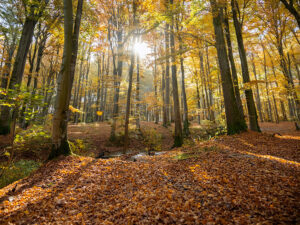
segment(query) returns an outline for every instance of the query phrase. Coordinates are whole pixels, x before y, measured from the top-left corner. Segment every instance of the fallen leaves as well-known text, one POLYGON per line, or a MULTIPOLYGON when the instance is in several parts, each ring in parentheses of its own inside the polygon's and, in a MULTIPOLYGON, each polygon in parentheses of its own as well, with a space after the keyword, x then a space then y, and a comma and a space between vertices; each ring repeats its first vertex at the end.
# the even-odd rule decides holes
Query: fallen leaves
POLYGON ((230 224, 234 223, 243 224, 255 224, 259 223, 274 224, 289 224, 298 222, 300 168, 299 141, 295 139, 280 139, 267 134, 259 134, 252 132, 248 132, 239 135, 227 136, 201 143, 189 148, 183 148, 157 156, 144 156, 144 160, 136 162, 124 161, 120 159, 98 160, 86 157, 64 157, 46 164, 31 176, 18 182, 16 193, 9 192, 14 187, 13 183, 0 191, 0 199, 6 199, 0 203, 0 224, 6 224, 10 222, 16 224, 71 223, 76 224, 230 224), (195 156, 183 160, 173 157, 184 152, 195 156), (199 151, 200 148, 211 149, 213 145, 213 151, 199 151))

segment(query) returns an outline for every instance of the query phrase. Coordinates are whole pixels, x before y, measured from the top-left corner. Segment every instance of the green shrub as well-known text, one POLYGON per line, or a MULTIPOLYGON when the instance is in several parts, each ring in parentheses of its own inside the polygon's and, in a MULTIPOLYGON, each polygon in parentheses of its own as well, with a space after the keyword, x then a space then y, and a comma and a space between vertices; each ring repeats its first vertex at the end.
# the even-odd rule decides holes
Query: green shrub
POLYGON ((75 139, 75 141, 74 142, 70 141, 69 142, 70 148, 71 146, 72 153, 76 154, 77 155, 85 155, 87 154, 87 150, 86 145, 83 140, 79 139, 75 139))
POLYGON ((9 166, 5 163, 0 163, 0 170, 2 174, 0 178, 0 188, 2 188, 20 179, 24 178, 28 176, 34 171, 38 169, 41 165, 41 163, 31 160, 21 160, 16 162, 9 166))
POLYGON ((153 129, 145 130, 143 131, 143 135, 145 143, 149 151, 150 150, 161 151, 162 147, 162 135, 158 133, 155 129, 151 128, 153 129))
POLYGON ((46 131, 44 127, 42 126, 33 125, 30 129, 20 131, 17 131, 14 142, 14 150, 16 153, 31 152, 36 153, 39 157, 39 153, 44 150, 44 151, 52 149, 51 148, 51 136, 49 131, 46 131))

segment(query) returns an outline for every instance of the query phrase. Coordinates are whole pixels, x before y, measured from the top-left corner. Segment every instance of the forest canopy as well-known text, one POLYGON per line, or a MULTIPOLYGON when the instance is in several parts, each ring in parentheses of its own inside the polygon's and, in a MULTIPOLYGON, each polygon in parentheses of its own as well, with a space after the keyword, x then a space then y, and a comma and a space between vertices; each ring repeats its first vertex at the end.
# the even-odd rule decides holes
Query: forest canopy
POLYGON ((258 1, 246 0, 147 0, 115 1, 97 0, 60 1, 54 0, 5 0, 1 3, 0 18, 0 65, 1 85, 0 100, 1 106, 0 133, 15 136, 15 128, 27 129, 33 125, 43 125, 51 127, 53 150, 49 158, 70 153, 67 134, 68 123, 87 123, 103 121, 109 121, 111 125, 110 141, 120 138, 116 131, 119 126, 124 126, 124 152, 129 147, 129 131, 134 128, 140 130, 140 121, 153 121, 167 127, 174 123, 174 147, 182 145, 184 137, 188 137, 190 123, 209 124, 228 134, 239 133, 248 129, 260 132, 259 122, 296 121, 297 128, 300 115, 299 96, 300 57, 299 26, 299 6, 295 1, 278 0, 258 1))

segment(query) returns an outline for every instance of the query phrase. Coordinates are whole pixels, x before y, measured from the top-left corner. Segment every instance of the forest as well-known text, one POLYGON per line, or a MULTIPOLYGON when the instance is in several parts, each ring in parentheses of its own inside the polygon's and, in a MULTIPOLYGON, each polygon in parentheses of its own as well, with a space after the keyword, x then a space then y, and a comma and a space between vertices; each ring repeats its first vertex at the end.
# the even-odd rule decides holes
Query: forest
POLYGON ((1 0, 0 5, 0 224, 299 224, 300 200, 300 4, 298 0, 1 0))

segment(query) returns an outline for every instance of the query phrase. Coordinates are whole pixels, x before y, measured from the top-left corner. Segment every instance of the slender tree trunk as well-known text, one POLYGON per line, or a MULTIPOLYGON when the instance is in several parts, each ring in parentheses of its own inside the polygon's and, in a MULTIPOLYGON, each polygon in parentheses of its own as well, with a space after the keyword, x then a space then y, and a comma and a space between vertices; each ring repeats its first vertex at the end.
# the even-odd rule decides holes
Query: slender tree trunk
POLYGON ((289 0, 289 3, 288 0, 280 0, 285 6, 289 11, 295 18, 298 24, 299 29, 300 27, 300 19, 299 8, 299 4, 298 0, 295 0, 295 2, 296 8, 293 3, 294 2, 293 0, 289 0), (298 12, 297 9, 297 3, 298 5, 298 12))
MULTIPOLYGON (((283 102, 280 98, 280 105, 283 118, 284 122, 285 120, 286 122, 287 118, 285 107, 283 102)), ((271 57, 271 60, 272 68, 274 79, 275 77, 275 84, 278 89, 278 82, 276 80, 276 75, 274 63, 272 59, 271 57)), ((268 50, 267 52, 269 56, 270 58, 271 56, 269 52, 268 50)), ((267 50, 266 48, 265 50, 267 50)))
POLYGON ((130 61, 129 76, 128 74, 129 79, 127 95, 126 107, 125 120, 125 134, 124 139, 125 137, 124 146, 124 153, 125 153, 129 146, 129 131, 128 127, 129 125, 130 109, 131 97, 132 87, 133 73, 135 61, 135 56, 133 48, 131 50, 131 57, 130 61))
POLYGON ((267 99, 268 105, 267 105, 268 121, 274 122, 273 121, 272 111, 269 95, 269 86, 267 77, 267 73, 266 58, 264 48, 263 46, 264 62, 264 71, 265 77, 266 89, 267 99))
POLYGON ((223 31, 222 24, 223 19, 222 10, 219 6, 216 0, 210 0, 212 9, 213 18, 213 22, 216 40, 216 45, 219 63, 222 82, 223 94, 224 98, 226 119, 227 127, 227 133, 230 134, 238 133, 247 129, 247 126, 243 117, 241 117, 240 111, 238 107, 234 91, 233 83, 231 77, 230 69, 226 49, 223 31))
MULTIPOLYGON (((9 80, 11 69, 12 60, 16 45, 14 44, 9 47, 3 70, 2 71, 2 81, 1 86, 3 89, 7 89, 8 88, 9 80)), ((10 128, 8 119, 10 115, 10 108, 7 106, 1 106, 0 109, 1 109, 0 120, 0 135, 4 135, 9 133, 9 128, 10 128)), ((0 98, 5 98, 5 96, 1 96, 0 98)))
MULTIPOLYGON (((177 77, 176 60, 175 46, 174 29, 174 17, 172 14, 170 30, 171 31, 170 36, 170 42, 171 52, 172 58, 171 56, 172 66, 171 65, 172 73, 172 86, 173 94, 174 114, 175 129, 174 140, 174 147, 180 147, 183 143, 182 127, 181 120, 180 107, 178 89, 177 77)), ((170 0, 170 5, 172 9, 173 6, 173 0, 170 0)))
MULTIPOLYGON (((198 121, 199 126, 201 121, 200 118, 200 111, 201 107, 200 102, 200 96, 199 85, 198 78, 195 79, 196 83, 197 97, 197 104, 198 110, 197 114, 199 115, 197 115, 198 121)), ((197 77, 197 74, 196 75, 197 77)))
POLYGON ((136 128, 139 132, 140 130, 140 59, 138 53, 137 56, 137 63, 136 67, 137 66, 136 70, 137 70, 136 87, 136 116, 135 114, 136 120, 136 128))
POLYGON ((247 87, 249 85, 250 79, 247 60, 246 56, 246 52, 244 46, 242 34, 242 27, 239 21, 238 20, 237 14, 238 6, 236 0, 231 0, 232 11, 234 24, 236 33, 237 40, 242 69, 243 79, 243 81, 246 85, 245 89, 245 93, 247 105, 249 120, 250 125, 250 129, 254 131, 260 132, 260 130, 257 119, 257 114, 255 105, 252 91, 251 86, 247 87))
POLYGON ((259 113, 260 121, 263 122, 262 107, 261 105, 260 94, 257 77, 256 69, 253 57, 253 56, 252 54, 252 59, 253 73, 255 78, 256 84, 256 94, 257 108, 259 113))
POLYGON ((167 22, 165 30, 165 52, 166 62, 165 81, 165 98, 166 116, 166 120, 167 126, 170 125, 170 62, 169 58, 170 52, 169 46, 170 48, 169 33, 169 25, 167 22))
MULTIPOLYGON (((27 17, 24 24, 19 45, 16 56, 10 81, 8 89, 16 89, 16 85, 20 86, 23 76, 25 66, 26 58, 33 35, 35 24, 36 26, 37 20, 30 17, 27 17)), ((0 134, 8 134, 10 131, 10 122, 16 118, 10 118, 10 112, 9 114, 10 108, 8 107, 3 107, 0 120, 0 134)), ((18 113, 14 113, 16 117, 16 115, 18 113)))
POLYGON ((242 117, 244 117, 243 105, 242 104, 239 88, 239 83, 238 79, 237 72, 233 55, 232 45, 231 41, 229 24, 227 8, 225 8, 224 25, 225 34, 227 46, 228 54, 231 70, 234 87, 235 94, 238 106, 242 117))
POLYGON ((122 74, 123 64, 122 57, 123 53, 122 34, 123 33, 121 29, 117 32, 118 46, 118 50, 117 48, 118 56, 118 60, 117 67, 116 69, 114 65, 114 99, 113 116, 113 120, 111 130, 110 140, 113 141, 115 140, 115 136, 116 126, 119 110, 119 99, 120 85, 120 81, 122 74))
POLYGON ((212 90, 211 85, 212 82, 210 76, 210 66, 208 54, 208 47, 207 45, 205 46, 206 50, 206 63, 207 67, 206 72, 206 79, 208 83, 208 88, 210 107, 210 116, 211 120, 215 122, 215 116, 213 108, 214 103, 212 90))
POLYGON ((163 126, 166 127, 167 127, 167 115, 166 106, 166 102, 165 97, 166 99, 165 88, 165 69, 163 64, 161 65, 162 67, 162 85, 161 89, 162 93, 163 107, 162 111, 163 113, 163 126))
POLYGON ((155 114, 155 123, 158 124, 159 120, 158 102, 158 90, 157 79, 158 81, 157 76, 157 63, 156 56, 157 58, 156 53, 157 55, 156 48, 156 44, 154 47, 154 58, 155 56, 154 63, 154 71, 153 69, 154 79, 153 81, 154 85, 154 91, 156 103, 154 110, 155 114))

